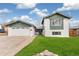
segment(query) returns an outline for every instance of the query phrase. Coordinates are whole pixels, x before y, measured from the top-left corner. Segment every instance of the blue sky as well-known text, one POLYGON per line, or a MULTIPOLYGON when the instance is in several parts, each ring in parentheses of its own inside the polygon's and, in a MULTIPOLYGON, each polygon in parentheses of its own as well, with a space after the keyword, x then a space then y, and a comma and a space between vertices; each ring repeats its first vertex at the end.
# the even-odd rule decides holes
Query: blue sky
POLYGON ((29 4, 25 3, 16 3, 18 4, 10 3, 0 3, 0 23, 7 22, 11 20, 19 19, 30 22, 34 24, 36 24, 37 22, 37 24, 41 22, 42 18, 55 12, 60 12, 72 17, 72 19, 71 24, 74 25, 72 23, 76 24, 74 23, 76 23, 76 19, 78 23, 79 17, 79 6, 76 6, 75 8, 75 4, 72 4, 68 5, 70 4, 56 3, 27 3, 29 4))

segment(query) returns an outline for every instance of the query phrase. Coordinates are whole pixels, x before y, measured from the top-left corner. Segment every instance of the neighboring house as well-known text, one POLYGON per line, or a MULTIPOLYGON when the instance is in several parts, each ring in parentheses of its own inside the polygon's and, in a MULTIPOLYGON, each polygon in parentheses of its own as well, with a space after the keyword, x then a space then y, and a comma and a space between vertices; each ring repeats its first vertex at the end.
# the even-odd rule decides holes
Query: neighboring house
POLYGON ((0 29, 2 29, 2 25, 0 23, 0 29))
POLYGON ((35 26, 29 23, 19 20, 15 21, 12 21, 7 24, 4 25, 5 32, 9 35, 7 36, 34 36, 35 34, 35 26))
POLYGON ((3 27, 4 26, 0 25, 0 33, 4 33, 5 32, 3 27))
POLYGON ((7 35, 5 32, 4 28, 1 23, 0 28, 0 36, 4 36, 7 35))
POLYGON ((69 35, 72 36, 79 36, 79 26, 73 26, 75 27, 70 27, 69 31, 69 35))
POLYGON ((43 18, 42 25, 43 23, 43 35, 47 36, 48 37, 69 37, 69 21, 70 17, 64 15, 59 13, 55 13, 53 14, 43 18))
POLYGON ((0 29, 0 33, 4 33, 6 31, 4 29, 0 29))

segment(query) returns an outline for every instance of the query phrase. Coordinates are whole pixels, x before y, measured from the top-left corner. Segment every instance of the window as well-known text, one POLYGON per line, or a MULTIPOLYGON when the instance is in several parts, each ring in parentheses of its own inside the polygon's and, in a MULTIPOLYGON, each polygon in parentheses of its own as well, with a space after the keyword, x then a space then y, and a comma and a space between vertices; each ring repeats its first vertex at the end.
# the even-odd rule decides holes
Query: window
POLYGON ((15 29, 15 27, 12 27, 12 29, 15 29))
POLYGON ((61 35, 61 32, 52 32, 52 35, 61 35))
POLYGON ((25 29, 25 27, 22 27, 22 29, 25 29))
POLYGON ((55 30, 63 29, 63 19, 65 19, 61 16, 57 15, 50 17, 50 29, 57 29, 55 30))
POLYGON ((11 26, 12 29, 16 29, 16 26, 11 26))

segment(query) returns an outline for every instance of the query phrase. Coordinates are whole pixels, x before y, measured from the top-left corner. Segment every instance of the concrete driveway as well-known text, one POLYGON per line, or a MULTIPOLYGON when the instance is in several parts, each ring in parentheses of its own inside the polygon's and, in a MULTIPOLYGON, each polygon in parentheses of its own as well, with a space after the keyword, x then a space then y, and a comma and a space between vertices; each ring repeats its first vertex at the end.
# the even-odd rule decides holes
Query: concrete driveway
POLYGON ((4 36, 0 36, 0 56, 13 56, 14 55, 27 45, 32 42, 32 39, 33 41, 34 37, 12 37, 4 36))

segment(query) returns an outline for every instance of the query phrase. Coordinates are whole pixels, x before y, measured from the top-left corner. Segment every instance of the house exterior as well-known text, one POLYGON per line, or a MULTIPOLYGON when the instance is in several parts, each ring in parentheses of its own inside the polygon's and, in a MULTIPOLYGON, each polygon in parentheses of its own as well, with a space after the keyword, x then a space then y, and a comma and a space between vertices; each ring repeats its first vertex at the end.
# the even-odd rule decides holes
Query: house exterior
POLYGON ((79 26, 73 26, 75 27, 70 27, 69 31, 69 35, 72 36, 79 36, 79 26))
POLYGON ((5 31, 3 28, 2 24, 0 24, 0 33, 4 33, 5 31))
POLYGON ((69 29, 69 36, 77 36, 77 29, 69 29))
POLYGON ((12 21, 7 24, 4 26, 5 32, 6 32, 8 36, 34 36, 35 34, 35 26, 29 23, 19 20, 15 21, 12 21))
POLYGON ((55 13, 53 14, 43 18, 42 24, 43 26, 43 35, 49 37, 69 37, 69 21, 70 17, 64 15, 59 13, 55 13))
POLYGON ((38 35, 42 35, 42 29, 43 31, 42 24, 41 26, 37 26, 35 30, 37 36, 38 35))

